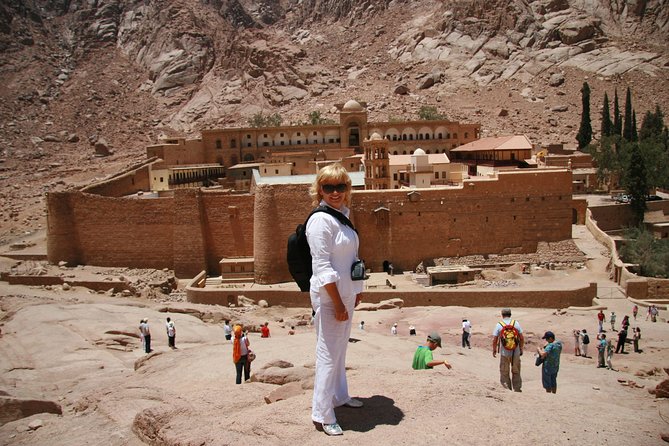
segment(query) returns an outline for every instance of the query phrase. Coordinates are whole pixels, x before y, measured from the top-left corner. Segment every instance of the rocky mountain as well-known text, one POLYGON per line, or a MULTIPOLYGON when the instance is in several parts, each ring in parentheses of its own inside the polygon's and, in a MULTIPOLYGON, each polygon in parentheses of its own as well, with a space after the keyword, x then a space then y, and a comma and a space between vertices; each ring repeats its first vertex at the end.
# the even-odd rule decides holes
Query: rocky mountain
POLYGON ((453 0, 6 0, 0 6, 0 241, 6 241, 44 226, 44 192, 73 187, 109 175, 142 159, 145 146, 165 134, 196 135, 203 128, 244 125, 254 113, 279 113, 287 124, 306 121, 310 111, 320 111, 323 117, 336 118, 334 104, 354 98, 368 103, 371 120, 414 119, 422 105, 434 106, 451 120, 481 122, 484 135, 524 133, 537 143, 574 142, 580 118, 580 88, 585 80, 591 87, 593 129, 599 129, 598 111, 605 91, 611 99, 617 88, 622 108, 626 87, 631 87, 637 117, 658 105, 669 111, 669 0, 453 0))

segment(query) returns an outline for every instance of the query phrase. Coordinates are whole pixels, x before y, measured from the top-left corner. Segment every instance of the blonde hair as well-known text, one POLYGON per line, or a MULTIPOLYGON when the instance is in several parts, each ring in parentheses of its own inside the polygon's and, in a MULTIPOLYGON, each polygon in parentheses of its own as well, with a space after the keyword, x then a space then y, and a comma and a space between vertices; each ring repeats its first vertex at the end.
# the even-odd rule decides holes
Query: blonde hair
POLYGON ((323 198, 320 188, 323 183, 334 182, 345 183, 347 187, 346 195, 344 201, 347 207, 350 207, 352 191, 351 189, 352 183, 347 171, 340 163, 333 163, 320 169, 314 182, 309 189, 309 193, 312 199, 312 204, 314 207, 319 205, 319 204, 323 198))

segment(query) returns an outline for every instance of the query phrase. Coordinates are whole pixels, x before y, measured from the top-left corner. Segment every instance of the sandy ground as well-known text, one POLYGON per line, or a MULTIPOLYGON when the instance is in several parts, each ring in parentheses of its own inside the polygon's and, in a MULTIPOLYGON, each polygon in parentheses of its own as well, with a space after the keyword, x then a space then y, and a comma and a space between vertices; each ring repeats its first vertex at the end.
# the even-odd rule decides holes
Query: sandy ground
MULTIPOLYGON (((596 368, 596 359, 573 356, 573 328, 588 328, 594 342, 597 324, 594 310, 567 310, 561 314, 554 309, 513 308, 513 316, 522 324, 528 343, 522 364, 523 393, 513 393, 499 386, 498 360, 491 357, 490 334, 499 318, 499 308, 418 307, 356 313, 347 357, 349 390, 366 404, 362 409, 338 408, 337 417, 345 432, 343 438, 331 438, 316 430, 310 420, 311 393, 308 377, 314 361, 314 328, 298 325, 296 335, 288 336, 288 327, 309 315, 310 309, 238 309, 109 297, 77 288, 67 291, 0 284, 2 333, 0 340, 0 390, 11 397, 58 402, 63 415, 41 413, 0 425, 0 445, 68 444, 113 445, 165 444, 174 445, 314 444, 419 445, 441 441, 484 445, 506 441, 522 445, 551 444, 658 445, 661 433, 669 432, 669 404, 647 392, 667 377, 662 368, 669 366, 668 325, 662 311, 659 323, 646 322, 644 311, 633 325, 641 327, 643 352, 613 356, 615 371, 596 368), (293 364, 296 375, 303 376, 302 387, 292 397, 268 405, 264 399, 279 386, 257 381, 236 385, 231 343, 224 341, 222 324, 207 322, 183 310, 213 311, 250 325, 269 321, 272 337, 264 340, 255 332, 249 338, 258 358, 253 364, 254 375, 272 361, 283 360, 293 364), (544 331, 551 329, 564 343, 557 395, 546 394, 541 386, 539 367, 535 367, 533 355, 544 331), (448 358, 454 369, 410 370, 414 349, 435 329, 442 334, 444 345, 434 356, 448 358), (143 317, 149 318, 155 352, 148 356, 142 353, 136 327, 143 317), (472 350, 460 347, 461 318, 467 317, 473 322, 472 350), (163 323, 169 314, 177 325, 177 350, 169 350, 163 323), (408 337, 408 325, 416 325, 418 336, 408 337), (389 327, 398 322, 399 336, 391 336, 389 327), (365 331, 357 328, 364 319, 365 331)), ((588 257, 588 269, 544 280, 593 280, 613 291, 615 287, 608 279, 602 247, 575 226, 574 239, 588 257)), ((618 324, 633 306, 618 292, 608 292, 601 304, 618 313, 618 324)))

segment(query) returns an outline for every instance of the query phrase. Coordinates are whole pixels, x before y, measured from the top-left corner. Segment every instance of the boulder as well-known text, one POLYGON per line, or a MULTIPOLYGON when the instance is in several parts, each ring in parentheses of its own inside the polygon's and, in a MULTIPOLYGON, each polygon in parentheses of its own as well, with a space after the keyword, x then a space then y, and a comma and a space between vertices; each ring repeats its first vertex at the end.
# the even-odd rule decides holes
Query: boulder
POLYGON ((282 385, 293 382, 299 382, 302 389, 309 389, 313 388, 314 370, 309 369, 302 367, 291 367, 287 368, 273 367, 260 370, 252 376, 251 381, 263 382, 269 384, 282 385))
POLYGON ((42 413, 50 413, 62 415, 62 409, 60 405, 52 401, 44 400, 23 399, 5 396, 0 396, 0 425, 37 414, 42 413))
POLYGON ((657 398, 669 398, 669 379, 662 381, 661 383, 656 386, 654 393, 657 398))
POLYGON ((269 404, 280 401, 285 400, 292 397, 300 395, 304 393, 302 386, 299 382, 290 382, 274 390, 268 395, 264 397, 265 402, 269 404))
POLYGON ((567 45, 572 45, 585 40, 591 39, 599 34, 598 27, 598 23, 594 20, 583 18, 576 18, 565 21, 558 27, 558 34, 561 41, 567 45))
POLYGON ((399 84, 401 85, 397 85, 394 90, 394 94, 403 95, 407 95, 409 92, 409 90, 406 84, 399 84))
POLYGON ((29 430, 34 431, 44 426, 44 422, 40 419, 35 419, 30 422, 28 426, 29 430))
POLYGON ((252 299, 245 297, 247 296, 239 295, 238 298, 238 305, 241 306, 251 306, 255 305, 256 302, 252 299))
POLYGON ((291 363, 283 360, 276 360, 268 363, 264 365, 261 369, 265 369, 273 367, 282 368, 290 368, 295 366, 291 363))
POLYGON ((555 87, 559 86, 563 84, 565 80, 565 78, 564 74, 560 73, 555 73, 550 76, 549 81, 550 82, 548 82, 550 86, 555 87))
POLYGON ((356 311, 375 311, 385 309, 390 309, 401 308, 403 305, 403 300, 400 298, 394 298, 375 303, 361 303, 356 307, 356 311))
POLYGON ((424 76, 419 80, 417 88, 420 89, 426 89, 431 87, 436 84, 441 82, 443 77, 443 73, 436 71, 431 73, 424 76))
POLYGON ((496 57, 503 59, 508 59, 509 55, 509 50, 506 39, 501 37, 495 37, 486 42, 483 47, 483 51, 496 57))
POLYGON ((94 143, 95 154, 99 156, 108 156, 112 154, 112 152, 107 142, 104 138, 100 138, 94 143))
POLYGON ((290 86, 278 86, 274 88, 266 94, 267 99, 274 105, 278 106, 287 104, 293 101, 300 100, 304 98, 308 95, 308 90, 298 87, 288 85, 290 86))
POLYGON ((424 77, 419 81, 417 89, 427 89, 433 86, 434 84, 434 79, 430 76, 429 75, 424 77))

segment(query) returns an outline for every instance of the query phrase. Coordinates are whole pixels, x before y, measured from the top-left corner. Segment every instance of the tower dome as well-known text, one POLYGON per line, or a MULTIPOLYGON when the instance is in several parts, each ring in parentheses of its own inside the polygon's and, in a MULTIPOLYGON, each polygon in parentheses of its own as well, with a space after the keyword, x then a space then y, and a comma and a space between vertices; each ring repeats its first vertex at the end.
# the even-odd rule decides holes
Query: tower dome
POLYGON ((379 133, 375 132, 370 135, 369 139, 373 141, 383 140, 382 136, 379 133))
POLYGON ((419 148, 417 148, 414 152, 414 154, 412 155, 418 156, 422 155, 426 155, 425 151, 423 149, 419 148))
POLYGON ((343 107, 343 111, 356 112, 364 111, 363 107, 357 101, 353 100, 348 100, 343 107))

